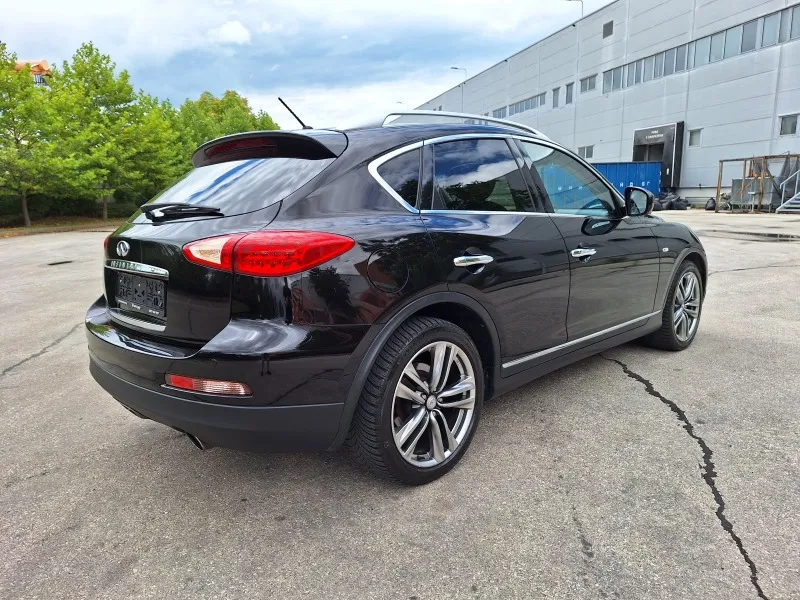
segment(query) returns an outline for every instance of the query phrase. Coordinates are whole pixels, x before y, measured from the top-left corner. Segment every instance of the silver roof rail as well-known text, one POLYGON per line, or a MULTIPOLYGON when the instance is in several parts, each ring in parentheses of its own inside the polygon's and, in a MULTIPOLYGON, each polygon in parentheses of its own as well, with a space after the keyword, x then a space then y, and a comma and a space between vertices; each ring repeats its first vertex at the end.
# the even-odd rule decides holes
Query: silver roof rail
MULTIPOLYGON (((546 140, 550 139, 540 131, 531 127, 513 121, 480 115, 463 113, 433 110, 413 110, 409 111, 395 111, 388 114, 383 121, 382 126, 396 124, 400 125, 420 122, 405 120, 400 121, 400 118, 421 116, 430 117, 448 117, 452 119, 463 119, 478 123, 483 122, 487 124, 498 124, 505 127, 521 130, 525 132, 546 140), (398 117, 398 120, 386 123, 392 117, 398 117)), ((425 119, 422 123, 429 123, 433 121, 425 119)))

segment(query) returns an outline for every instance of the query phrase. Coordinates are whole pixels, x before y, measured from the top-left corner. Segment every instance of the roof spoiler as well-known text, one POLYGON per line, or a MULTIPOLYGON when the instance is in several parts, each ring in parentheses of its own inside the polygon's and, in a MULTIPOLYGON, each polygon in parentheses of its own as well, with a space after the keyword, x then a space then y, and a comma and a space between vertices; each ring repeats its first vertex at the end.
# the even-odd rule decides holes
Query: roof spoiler
POLYGON ((496 124, 504 127, 516 129, 543 139, 548 140, 550 139, 540 131, 526 125, 509 120, 496 118, 483 115, 433 110, 413 110, 409 111, 397 111, 389 113, 383 120, 382 126, 407 123, 432 123, 437 122, 430 118, 442 119, 443 117, 448 119, 438 121, 440 122, 451 123, 455 121, 471 124, 496 124), (424 120, 420 121, 413 121, 414 117, 428 117, 424 120), (387 122, 391 117, 398 117, 395 121, 387 122))
POLYGON ((347 135, 339 131, 318 130, 298 131, 258 131, 229 135, 208 142, 200 146, 192 155, 192 163, 195 168, 231 161, 275 157, 315 160, 336 158, 342 154, 348 145, 347 135))

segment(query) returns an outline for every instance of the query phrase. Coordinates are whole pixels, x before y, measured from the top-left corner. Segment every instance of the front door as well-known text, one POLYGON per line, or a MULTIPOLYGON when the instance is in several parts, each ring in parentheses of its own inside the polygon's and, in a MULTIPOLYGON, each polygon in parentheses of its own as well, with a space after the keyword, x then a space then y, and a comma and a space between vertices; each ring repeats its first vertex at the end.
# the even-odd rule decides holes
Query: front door
POLYGON ((569 341, 599 334, 619 332, 645 324, 645 317, 653 314, 659 274, 659 248, 653 232, 643 217, 625 216, 621 200, 595 172, 576 158, 547 145, 530 142, 520 142, 520 146, 530 158, 530 171, 536 185, 544 188, 553 210, 553 219, 567 246, 571 271, 570 296, 567 323, 569 341))
POLYGON ((564 343, 567 339, 566 322, 569 288, 569 264, 563 239, 538 197, 534 200, 521 167, 522 156, 517 146, 505 138, 495 137, 441 141, 426 148, 424 169, 430 184, 424 186, 427 197, 422 200, 422 217, 436 248, 438 265, 446 277, 448 290, 473 297, 490 312, 499 333, 503 361, 510 360, 564 343))

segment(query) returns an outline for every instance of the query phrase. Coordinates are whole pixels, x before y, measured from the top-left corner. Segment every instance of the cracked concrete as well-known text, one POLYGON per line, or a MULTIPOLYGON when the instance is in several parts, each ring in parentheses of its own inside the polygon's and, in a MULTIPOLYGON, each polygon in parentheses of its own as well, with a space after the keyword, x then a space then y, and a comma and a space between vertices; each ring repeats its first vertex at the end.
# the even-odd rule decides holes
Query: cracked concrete
POLYGON ((173 430, 134 418, 110 399, 89 377, 84 337, 79 328, 85 309, 100 293, 102 234, 68 233, 0 240, 0 313, 16 315, 0 331, 0 522, 0 598, 287 598, 431 599, 546 598, 550 599, 641 598, 743 599, 760 597, 736 537, 752 563, 763 598, 800 598, 800 408, 791 358, 800 354, 800 317, 794 308, 800 289, 794 268, 763 268, 779 264, 800 264, 800 244, 772 244, 715 238, 705 240, 713 271, 696 344, 683 353, 664 353, 633 344, 606 351, 682 411, 685 422, 617 363, 595 356, 488 403, 472 447, 462 464, 442 480, 418 490, 393 486, 364 474, 343 454, 259 456, 218 449, 201 454, 173 430), (713 454, 705 462, 703 447, 687 430, 685 423, 713 454))
POLYGON ((661 401, 673 412, 691 439, 696 441, 702 452, 701 476, 712 492, 716 505, 716 515, 724 531, 729 535, 736 545, 750 571, 750 579, 760 599, 768 600, 759 583, 757 567, 749 555, 740 537, 735 533, 733 525, 725 515, 725 501, 717 485, 717 474, 715 465, 713 461, 713 452, 704 439, 697 434, 694 426, 689 420, 685 413, 674 401, 670 400, 657 391, 651 382, 639 374, 634 372, 622 361, 600 355, 605 359, 620 366, 626 375, 644 385, 646 392, 661 401))

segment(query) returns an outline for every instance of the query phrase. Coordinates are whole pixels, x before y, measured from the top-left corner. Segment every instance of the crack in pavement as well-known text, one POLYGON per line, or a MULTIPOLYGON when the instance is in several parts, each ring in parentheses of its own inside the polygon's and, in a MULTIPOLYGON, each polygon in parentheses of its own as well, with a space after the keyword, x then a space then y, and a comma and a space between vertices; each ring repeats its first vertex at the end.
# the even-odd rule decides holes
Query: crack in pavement
POLYGON ((674 401, 670 400, 657 391, 649 380, 631 370, 625 363, 601 354, 602 359, 618 364, 628 377, 643 384, 648 394, 658 399, 669 408, 675 414, 690 437, 695 440, 702 450, 703 462, 701 469, 702 478, 711 490, 717 507, 716 515, 722 527, 734 542, 750 571, 750 579, 760 599, 769 600, 759 584, 757 567, 745 548, 741 539, 735 532, 733 526, 724 513, 726 507, 725 502, 716 484, 717 474, 713 460, 713 452, 703 438, 696 433, 686 414, 674 401))
POLYGON ((800 268, 800 265, 796 264, 776 264, 772 265, 765 265, 754 267, 747 267, 731 269, 719 270, 709 272, 709 276, 720 273, 725 273, 746 271, 767 269, 772 268, 800 268))
POLYGON ((68 332, 47 345, 40 350, 30 355, 16 363, 6 368, 0 373, 0 377, 5 375, 25 363, 44 354, 50 349, 58 344, 67 338, 81 326, 84 322, 79 322, 68 331, 68 332))

